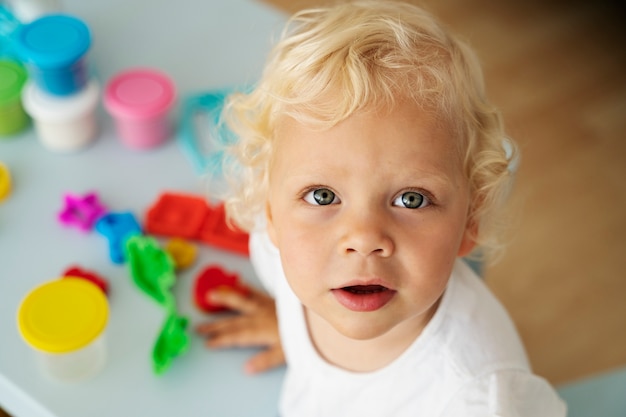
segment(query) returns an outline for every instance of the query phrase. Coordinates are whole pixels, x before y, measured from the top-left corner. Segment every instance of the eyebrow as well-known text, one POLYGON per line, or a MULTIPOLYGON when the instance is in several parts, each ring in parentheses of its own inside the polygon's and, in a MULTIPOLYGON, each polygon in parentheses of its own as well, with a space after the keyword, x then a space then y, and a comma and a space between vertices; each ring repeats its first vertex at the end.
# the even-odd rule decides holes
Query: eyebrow
MULTIPOLYGON (((419 182, 423 188, 433 187, 438 189, 441 188, 456 188, 461 184, 452 176, 429 170, 424 170, 417 168, 412 168, 408 173, 404 173, 402 177, 394 176, 394 182, 402 183, 406 187, 410 187, 414 186, 420 189, 420 184, 414 184, 419 182)), ((332 181, 328 180, 328 175, 324 169, 313 166, 307 173, 290 174, 288 178, 283 178, 279 180, 284 183, 303 182, 313 184, 325 184, 332 186, 332 181)))
POLYGON ((419 180, 431 181, 436 183, 441 186, 453 185, 457 185, 458 182, 454 176, 447 175, 440 172, 435 172, 427 170, 414 169, 410 171, 408 175, 408 179, 404 180, 410 182, 411 179, 416 178, 419 180))

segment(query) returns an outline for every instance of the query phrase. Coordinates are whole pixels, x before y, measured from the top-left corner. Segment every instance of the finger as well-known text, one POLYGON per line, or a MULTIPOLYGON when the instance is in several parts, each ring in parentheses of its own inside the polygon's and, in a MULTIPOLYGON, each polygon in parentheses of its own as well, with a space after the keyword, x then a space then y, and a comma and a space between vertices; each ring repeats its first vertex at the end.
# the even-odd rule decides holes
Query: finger
POLYGON ((195 328, 195 332, 201 336, 210 337, 214 337, 219 334, 231 334, 241 333, 244 335, 257 333, 261 334, 272 329, 271 327, 267 326, 269 330, 264 329, 265 325, 260 321, 258 317, 251 315, 238 315, 232 317, 220 319, 196 325, 195 328))
POLYGON ((203 323, 196 325, 194 329, 196 333, 202 336, 209 336, 213 333, 216 333, 233 326, 234 324, 235 318, 227 318, 203 323))
POLYGON ((281 345, 276 345, 255 355, 246 362, 244 371, 249 374, 255 374, 267 371, 285 364, 285 357, 281 345))
POLYGON ((214 304, 223 306, 235 311, 237 311, 245 314, 253 312, 258 306, 258 302, 254 294, 247 295, 247 296, 232 290, 222 289, 217 289, 219 290, 210 291, 207 295, 209 301, 214 304))
POLYGON ((216 328, 212 328, 210 332, 206 334, 207 338, 206 345, 210 347, 245 347, 268 346, 276 344, 280 341, 278 333, 271 328, 266 328, 250 321, 242 317, 241 320, 234 320, 227 326, 216 328))

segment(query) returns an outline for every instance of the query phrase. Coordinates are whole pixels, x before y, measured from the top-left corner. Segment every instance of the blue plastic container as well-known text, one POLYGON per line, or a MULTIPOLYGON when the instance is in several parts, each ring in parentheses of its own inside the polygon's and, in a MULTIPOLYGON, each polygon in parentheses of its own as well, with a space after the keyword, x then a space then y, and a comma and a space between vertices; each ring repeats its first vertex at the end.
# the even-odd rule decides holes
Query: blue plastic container
POLYGON ((53 95, 61 96, 74 94, 82 90, 87 84, 89 77, 86 60, 86 54, 91 44, 91 36, 88 26, 78 18, 67 15, 47 15, 19 28, 15 34, 16 51, 22 60, 26 63, 30 77, 40 89, 53 95))

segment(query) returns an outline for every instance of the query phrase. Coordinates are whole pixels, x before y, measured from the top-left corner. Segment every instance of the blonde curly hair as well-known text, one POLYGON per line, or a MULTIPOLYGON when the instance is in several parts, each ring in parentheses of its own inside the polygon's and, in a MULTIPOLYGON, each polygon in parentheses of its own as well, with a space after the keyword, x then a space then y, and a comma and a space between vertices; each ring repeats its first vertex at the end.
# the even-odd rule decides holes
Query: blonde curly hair
POLYGON ((231 95, 225 107, 225 115, 230 127, 240 138, 230 150, 232 156, 227 163, 226 175, 231 181, 231 193, 226 199, 227 213, 240 228, 251 230, 264 212, 268 185, 268 166, 271 160, 276 128, 284 116, 322 128, 331 127, 359 111, 375 107, 391 109, 400 101, 411 100, 424 109, 437 115, 454 133, 470 187, 471 204, 469 216, 476 229, 474 240, 483 251, 492 252, 499 247, 497 214, 511 183, 510 160, 516 156, 516 147, 512 141, 505 142, 501 115, 486 98, 482 72, 476 56, 466 44, 453 36, 426 11, 412 4, 390 1, 355 1, 328 7, 300 11, 289 20, 278 42, 273 48, 260 81, 251 92, 231 95))

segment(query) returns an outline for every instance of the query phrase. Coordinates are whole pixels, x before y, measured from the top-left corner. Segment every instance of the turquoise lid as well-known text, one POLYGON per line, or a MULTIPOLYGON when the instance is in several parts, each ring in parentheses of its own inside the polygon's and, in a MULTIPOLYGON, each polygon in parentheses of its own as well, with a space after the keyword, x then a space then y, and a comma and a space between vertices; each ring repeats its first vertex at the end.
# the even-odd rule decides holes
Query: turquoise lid
POLYGON ((45 69, 61 68, 72 64, 80 59, 89 49, 91 42, 90 31, 86 24, 77 18, 67 15, 47 15, 23 26, 17 30, 15 36, 16 50, 18 54, 24 61, 45 69))

